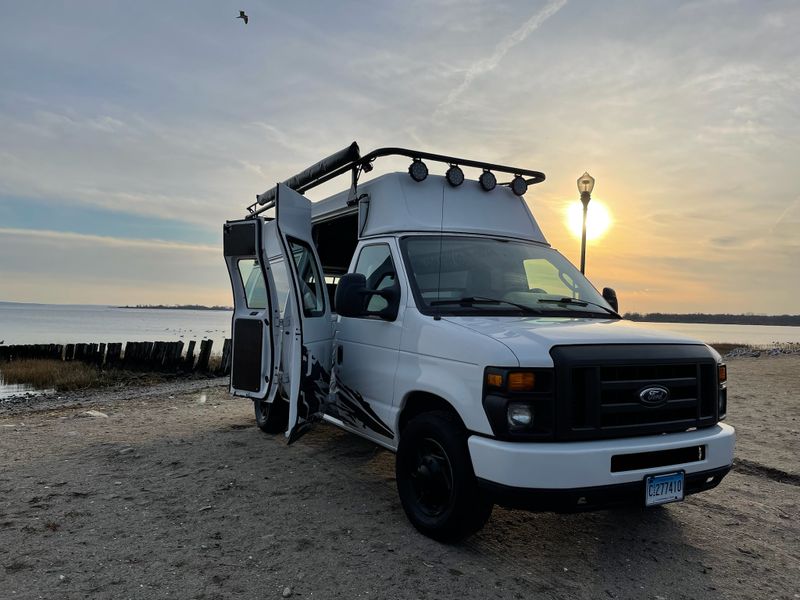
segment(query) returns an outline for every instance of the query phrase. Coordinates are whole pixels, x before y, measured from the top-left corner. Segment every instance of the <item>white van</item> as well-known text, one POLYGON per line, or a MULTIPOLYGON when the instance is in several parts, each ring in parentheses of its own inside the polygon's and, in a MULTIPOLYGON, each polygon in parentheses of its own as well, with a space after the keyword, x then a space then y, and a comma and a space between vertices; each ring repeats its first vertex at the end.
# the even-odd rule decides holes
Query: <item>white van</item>
POLYGON ((246 218, 224 224, 224 252, 234 297, 231 393, 254 400, 257 425, 269 434, 285 431, 290 444, 322 419, 396 452, 396 480, 403 508, 416 529, 438 540, 456 540, 482 528, 495 504, 516 508, 570 512, 631 503, 648 507, 681 500, 687 495, 716 487, 732 466, 735 430, 722 422, 726 412, 726 368, 717 352, 702 343, 625 322, 619 316, 613 289, 600 294, 568 260, 549 245, 522 196, 529 185, 545 179, 540 172, 396 148, 381 149, 361 157, 356 143, 257 197, 246 218), (351 188, 320 202, 312 203, 301 194, 319 183, 351 173, 351 188), (408 173, 393 173, 359 182, 378 157, 402 155, 412 160, 408 173), (429 175, 426 162, 445 164, 446 176, 429 175), (462 167, 480 170, 479 181, 465 179, 462 167), (509 182, 498 184, 494 173, 508 173, 509 182))

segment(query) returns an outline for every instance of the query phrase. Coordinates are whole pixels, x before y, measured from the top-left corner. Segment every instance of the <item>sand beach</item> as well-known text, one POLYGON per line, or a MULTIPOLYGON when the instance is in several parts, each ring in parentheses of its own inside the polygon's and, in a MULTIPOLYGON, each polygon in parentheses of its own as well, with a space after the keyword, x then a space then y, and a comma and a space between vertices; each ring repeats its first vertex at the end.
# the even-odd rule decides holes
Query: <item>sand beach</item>
POLYGON ((228 396, 225 380, 204 380, 55 397, 0 407, 0 576, 3 598, 325 598, 778 598, 795 599, 800 593, 800 404, 796 389, 800 379, 800 355, 730 359, 729 422, 738 428, 737 457, 733 472, 715 490, 653 510, 630 509, 573 515, 535 514, 496 508, 486 528, 461 545, 445 546, 419 535, 404 517, 395 492, 393 456, 366 441, 324 424, 288 448, 282 436, 269 437, 255 427, 250 403, 228 396))

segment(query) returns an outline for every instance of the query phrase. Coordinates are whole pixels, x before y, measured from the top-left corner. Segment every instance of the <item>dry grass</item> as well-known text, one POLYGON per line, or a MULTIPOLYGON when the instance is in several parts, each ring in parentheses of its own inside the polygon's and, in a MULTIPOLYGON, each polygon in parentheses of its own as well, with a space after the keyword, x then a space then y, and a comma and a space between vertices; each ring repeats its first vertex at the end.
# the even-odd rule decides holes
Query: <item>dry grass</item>
MULTIPOLYGON (((76 361, 63 361, 40 359, 31 359, 0 363, 0 381, 9 384, 27 384, 36 389, 54 389, 58 391, 70 391, 101 387, 127 385, 149 385, 177 378, 196 377, 209 377, 206 373, 167 373, 134 371, 111 368, 102 370, 95 366, 76 361)), ((220 356, 212 356, 210 362, 216 368, 215 363, 222 361, 220 356)))
POLYGON ((209 372, 214 373, 221 367, 222 361, 222 356, 219 354, 213 354, 209 357, 208 368, 209 372))
POLYGON ((97 367, 78 362, 65 362, 54 360, 21 360, 5 363, 0 366, 0 373, 4 381, 9 384, 27 384, 39 389, 55 389, 61 391, 84 389, 99 385, 102 375, 97 367))

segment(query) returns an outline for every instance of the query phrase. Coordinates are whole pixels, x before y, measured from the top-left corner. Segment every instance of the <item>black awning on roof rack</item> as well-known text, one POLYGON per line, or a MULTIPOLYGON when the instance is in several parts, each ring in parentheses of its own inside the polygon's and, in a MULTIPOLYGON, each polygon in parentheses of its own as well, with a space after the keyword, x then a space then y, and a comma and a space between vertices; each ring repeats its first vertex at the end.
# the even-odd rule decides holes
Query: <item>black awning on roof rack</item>
MULTIPOLYGON (((288 187, 294 190, 300 190, 320 179, 332 172, 351 165, 360 159, 360 152, 358 144, 354 141, 351 145, 325 158, 283 182, 288 187)), ((257 195, 257 204, 262 205, 267 204, 275 199, 275 188, 271 188, 262 194, 257 195)))

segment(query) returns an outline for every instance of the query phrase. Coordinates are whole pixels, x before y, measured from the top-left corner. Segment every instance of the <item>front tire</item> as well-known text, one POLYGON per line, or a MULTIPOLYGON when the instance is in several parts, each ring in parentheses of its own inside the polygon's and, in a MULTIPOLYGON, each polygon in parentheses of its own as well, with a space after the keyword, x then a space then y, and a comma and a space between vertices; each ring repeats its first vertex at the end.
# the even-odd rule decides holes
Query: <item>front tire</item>
POLYGON ((271 434, 279 433, 285 431, 288 426, 288 404, 281 397, 276 397, 272 403, 268 403, 264 400, 255 400, 254 403, 256 422, 258 426, 263 432, 271 434))
POLYGON ((415 528, 425 535, 442 542, 453 542, 464 538, 480 530, 491 515, 493 504, 478 487, 468 450, 466 431, 455 415, 445 411, 436 411, 420 415, 411 420, 402 432, 396 457, 396 477, 399 494, 404 511, 415 528))

